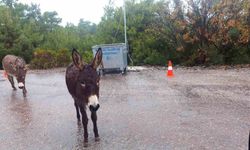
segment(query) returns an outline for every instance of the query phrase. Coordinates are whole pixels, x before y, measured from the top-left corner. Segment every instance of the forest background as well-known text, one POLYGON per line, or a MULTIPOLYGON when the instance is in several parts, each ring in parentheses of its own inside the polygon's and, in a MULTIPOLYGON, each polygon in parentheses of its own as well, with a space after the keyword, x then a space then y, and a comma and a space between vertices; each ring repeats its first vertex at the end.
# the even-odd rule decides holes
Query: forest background
MULTIPOLYGON (((167 60, 171 60, 176 64, 188 66, 201 65, 223 65, 246 64, 250 64, 250 4, 249 0, 189 0, 185 1, 179 0, 125 0, 127 24, 127 31, 129 54, 133 61, 129 61, 131 65, 166 65, 167 60)), ((72 47, 78 49, 83 56, 85 62, 90 62, 93 56, 91 46, 102 44, 124 43, 124 32, 123 7, 114 7, 111 3, 104 8, 105 12, 100 22, 96 24, 80 18, 78 25, 68 23, 64 26, 60 25, 62 20, 56 11, 47 11, 42 13, 38 4, 33 4, 29 5, 20 3, 15 0, 0 0, 0 61, 6 54, 13 54, 23 57, 32 68, 39 69, 44 69, 58 67, 65 67, 70 63, 72 47)))

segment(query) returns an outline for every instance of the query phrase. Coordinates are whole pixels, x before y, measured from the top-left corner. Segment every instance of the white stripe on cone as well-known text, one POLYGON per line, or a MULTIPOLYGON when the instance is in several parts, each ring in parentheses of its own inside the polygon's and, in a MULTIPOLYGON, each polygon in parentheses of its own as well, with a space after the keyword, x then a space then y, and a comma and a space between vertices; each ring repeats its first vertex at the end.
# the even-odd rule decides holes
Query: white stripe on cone
POLYGON ((172 66, 168 66, 168 70, 173 70, 172 66))

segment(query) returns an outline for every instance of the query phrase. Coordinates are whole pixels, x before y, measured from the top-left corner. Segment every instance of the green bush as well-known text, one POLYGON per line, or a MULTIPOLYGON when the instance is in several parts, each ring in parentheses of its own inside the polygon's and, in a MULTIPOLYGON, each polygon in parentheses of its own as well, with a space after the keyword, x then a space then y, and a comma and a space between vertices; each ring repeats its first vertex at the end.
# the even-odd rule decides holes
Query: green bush
POLYGON ((2 67, 2 60, 8 53, 8 51, 6 50, 0 50, 0 62, 1 60, 0 65, 0 69, 4 69, 2 67))
POLYGON ((31 68, 36 69, 46 69, 56 67, 56 53, 54 51, 41 49, 36 49, 33 53, 33 58, 30 65, 31 65, 31 68))
POLYGON ((42 49, 36 49, 33 53, 33 58, 31 62, 31 67, 34 69, 47 69, 57 67, 65 67, 69 64, 71 60, 70 58, 71 56, 69 51, 65 49, 61 49, 57 51, 48 50, 42 49))
POLYGON ((232 53, 231 60, 231 64, 246 64, 250 63, 250 57, 247 52, 247 49, 245 48, 236 48, 235 50, 234 48, 232 53))
POLYGON ((165 65, 167 61, 166 62, 166 58, 158 52, 156 51, 152 51, 152 53, 147 57, 146 58, 144 61, 145 64, 156 65, 165 65))
POLYGON ((94 55, 93 57, 93 54, 91 50, 87 50, 83 52, 82 58, 85 63, 90 63, 93 59, 94 55))
POLYGON ((214 47, 212 47, 208 49, 208 64, 211 65, 219 65, 224 64, 224 62, 223 55, 219 53, 219 51, 214 47))
POLYGON ((55 67, 64 67, 68 66, 71 60, 70 58, 71 58, 70 52, 66 49, 61 49, 57 51, 56 50, 55 57, 55 63, 56 61, 55 67))

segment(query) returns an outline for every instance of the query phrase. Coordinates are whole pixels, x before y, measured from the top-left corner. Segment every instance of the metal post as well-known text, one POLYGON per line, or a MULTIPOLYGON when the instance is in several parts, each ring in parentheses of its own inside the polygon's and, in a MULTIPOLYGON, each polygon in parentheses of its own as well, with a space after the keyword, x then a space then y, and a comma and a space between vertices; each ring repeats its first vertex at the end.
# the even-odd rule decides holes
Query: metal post
POLYGON ((125 38, 125 42, 126 48, 128 43, 127 42, 127 38, 126 25, 126 13, 125 4, 125 0, 123 0, 123 3, 124 7, 123 5, 124 14, 123 12, 124 16, 124 30, 125 38))
POLYGON ((128 55, 127 55, 130 60, 132 64, 133 67, 133 61, 129 53, 129 50, 127 38, 126 25, 126 11, 125 4, 126 6, 125 1, 126 0, 123 0, 123 6, 124 14, 123 12, 124 16, 124 30, 125 44, 127 52, 128 55))

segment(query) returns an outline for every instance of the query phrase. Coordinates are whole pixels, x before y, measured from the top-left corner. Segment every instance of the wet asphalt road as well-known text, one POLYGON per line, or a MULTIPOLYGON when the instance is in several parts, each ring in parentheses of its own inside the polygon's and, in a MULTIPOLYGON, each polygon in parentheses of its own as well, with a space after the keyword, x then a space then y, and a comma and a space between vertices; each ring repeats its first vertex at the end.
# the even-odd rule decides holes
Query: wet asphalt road
POLYGON ((126 75, 107 75, 101 78, 100 101, 101 106, 98 112, 98 125, 101 141, 95 143, 91 119, 89 121, 89 147, 83 148, 83 126, 77 122, 73 100, 67 91, 64 78, 64 70, 58 71, 30 71, 27 75, 26 84, 28 92, 27 98, 23 98, 21 90, 13 91, 8 81, 0 77, 0 150, 30 150, 39 149, 43 150, 72 149, 94 149, 114 150, 123 149, 130 150, 134 149, 163 150, 188 150, 192 149, 199 150, 247 150, 248 142, 248 136, 250 128, 250 69, 248 68, 237 70, 236 69, 228 70, 219 69, 215 70, 188 69, 182 68, 174 70, 175 77, 171 78, 166 78, 164 69, 154 69, 151 68, 137 72, 130 72, 126 75))

